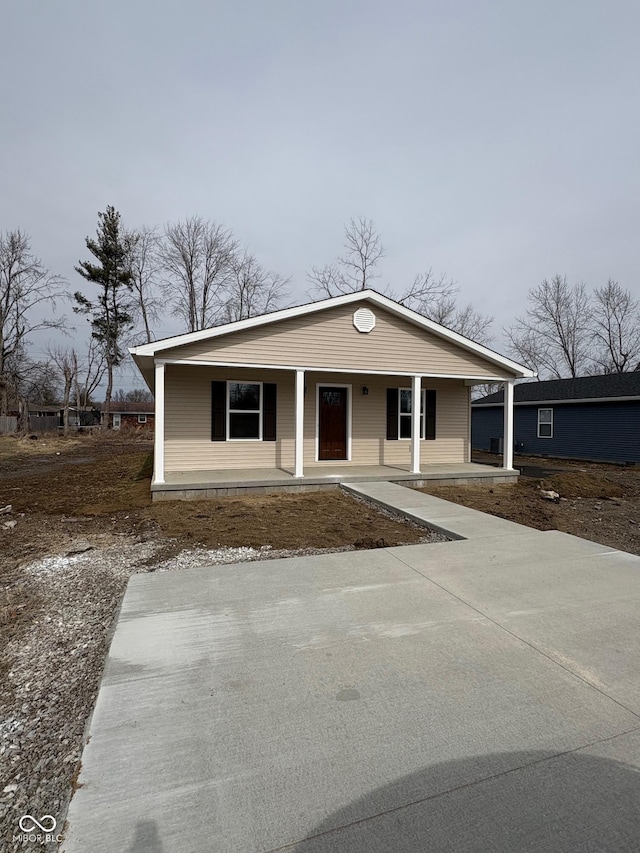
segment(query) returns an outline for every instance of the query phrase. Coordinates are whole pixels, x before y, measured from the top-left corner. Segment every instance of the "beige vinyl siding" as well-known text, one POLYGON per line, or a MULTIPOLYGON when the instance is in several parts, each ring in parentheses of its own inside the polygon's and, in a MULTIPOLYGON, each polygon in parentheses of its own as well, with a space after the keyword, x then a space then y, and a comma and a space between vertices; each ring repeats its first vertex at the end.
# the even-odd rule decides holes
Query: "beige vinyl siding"
POLYGON ((505 370, 448 340, 442 339, 383 309, 375 306, 376 326, 370 333, 362 334, 353 327, 353 313, 361 307, 368 307, 366 302, 337 307, 255 328, 164 351, 163 358, 298 366, 344 369, 413 372, 465 376, 480 376, 490 378, 505 376, 505 370))
MULTIPOLYGON (((410 387, 410 383, 396 377, 351 375, 334 376, 310 372, 306 374, 307 393, 305 400, 305 436, 304 465, 316 462, 316 385, 351 384, 352 402, 352 454, 350 462, 333 461, 321 463, 335 466, 355 464, 372 465, 395 465, 408 469, 410 465, 411 440, 386 441, 387 408, 387 388, 410 387), (363 385, 369 389, 367 396, 362 393, 363 385)), ((468 457, 469 414, 469 390, 461 380, 425 380, 421 383, 423 388, 437 391, 436 416, 436 440, 421 440, 421 460, 423 464, 471 461, 468 457)))
POLYGON ((238 369, 221 369, 205 367, 186 367, 167 365, 165 380, 165 468, 166 472, 248 468, 290 468, 293 463, 293 425, 294 375, 291 371, 261 371, 238 369), (276 441, 211 441, 212 394, 211 383, 216 380, 277 382, 277 414, 276 441))
MULTIPOLYGON (((168 365, 166 369, 165 392, 165 468, 167 472, 248 468, 281 468, 292 471, 294 463, 294 371, 284 371, 168 365), (277 382, 277 437, 275 442, 251 441, 211 442, 211 383, 216 380, 277 382)), ((328 462, 323 464, 339 467, 346 464, 396 465, 405 469, 409 467, 411 442, 407 440, 386 441, 386 396, 388 387, 407 387, 408 383, 396 377, 322 374, 308 371, 305 376, 307 392, 305 396, 304 463, 308 465, 316 462, 316 384, 350 384, 352 397, 352 462, 328 462), (363 384, 369 388, 368 396, 362 393, 363 384)), ((461 380, 425 380, 422 387, 437 390, 436 441, 421 441, 422 464, 468 461, 469 409, 469 390, 461 380)))

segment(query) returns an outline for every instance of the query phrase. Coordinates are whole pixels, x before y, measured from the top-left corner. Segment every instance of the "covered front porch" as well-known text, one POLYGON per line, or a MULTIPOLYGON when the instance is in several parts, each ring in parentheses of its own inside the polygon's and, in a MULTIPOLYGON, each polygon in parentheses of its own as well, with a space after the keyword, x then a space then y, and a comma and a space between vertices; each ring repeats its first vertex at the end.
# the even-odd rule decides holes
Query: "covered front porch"
POLYGON ((518 471, 470 462, 466 463, 447 463, 426 465, 416 474, 405 468, 387 465, 351 465, 338 468, 330 464, 312 463, 305 466, 304 479, 297 478, 294 471, 277 468, 257 469, 253 468, 208 470, 166 473, 164 483, 152 483, 152 500, 193 500, 232 495, 261 494, 286 491, 296 492, 332 488, 347 482, 380 481, 396 482, 411 487, 419 488, 427 484, 498 483, 516 482, 518 471))
POLYGON ((394 482, 512 480, 518 476, 512 467, 512 381, 506 379, 505 436, 502 470, 471 462, 470 421, 470 395, 472 386, 486 377, 327 369, 321 370, 265 366, 177 363, 160 362, 155 364, 156 436, 152 491, 154 498, 199 498, 256 491, 301 491, 334 486, 340 482, 378 480, 394 482), (248 390, 253 393, 253 407, 246 416, 232 400, 235 392, 248 390), (235 417, 241 426, 251 417, 255 435, 234 434, 235 417), (412 406, 412 400, 421 400, 420 406, 412 406))

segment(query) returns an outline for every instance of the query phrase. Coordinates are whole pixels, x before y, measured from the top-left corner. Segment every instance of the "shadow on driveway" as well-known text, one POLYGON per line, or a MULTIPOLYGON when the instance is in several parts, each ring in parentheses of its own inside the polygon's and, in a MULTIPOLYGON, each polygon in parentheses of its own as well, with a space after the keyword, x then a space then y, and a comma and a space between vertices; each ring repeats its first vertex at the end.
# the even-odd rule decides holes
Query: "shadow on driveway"
MULTIPOLYGON (((625 853, 640 850, 640 774, 636 768, 613 758, 573 752, 555 756, 540 751, 489 755, 437 765, 404 777, 353 802, 316 827, 306 840, 277 848, 298 853, 408 853, 522 853, 588 853, 625 853)), ((640 741, 637 737, 621 735, 591 749, 601 753, 637 753, 640 741)))

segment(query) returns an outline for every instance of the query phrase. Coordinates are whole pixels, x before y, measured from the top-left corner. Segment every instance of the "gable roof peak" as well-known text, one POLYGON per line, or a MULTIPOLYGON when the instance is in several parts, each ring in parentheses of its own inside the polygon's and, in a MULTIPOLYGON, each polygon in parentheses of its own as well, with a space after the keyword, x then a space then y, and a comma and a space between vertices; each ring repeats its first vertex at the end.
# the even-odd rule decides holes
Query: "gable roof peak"
POLYGON ((136 361, 140 358, 155 358, 157 354, 163 351, 241 331, 319 312, 330 308, 364 301, 376 305, 402 318, 423 330, 450 341, 463 349, 473 352, 485 359, 504 368, 509 372, 524 377, 532 377, 536 374, 526 367, 433 321, 387 296, 369 288, 275 311, 254 317, 168 338, 128 349, 136 361))

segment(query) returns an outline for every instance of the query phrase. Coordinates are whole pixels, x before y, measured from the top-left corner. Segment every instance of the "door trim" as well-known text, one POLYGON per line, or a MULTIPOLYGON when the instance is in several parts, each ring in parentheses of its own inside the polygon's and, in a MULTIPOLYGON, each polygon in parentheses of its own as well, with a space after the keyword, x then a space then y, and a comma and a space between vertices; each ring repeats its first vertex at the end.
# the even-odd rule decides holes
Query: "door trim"
POLYGON ((315 462, 343 464, 351 461, 352 457, 352 384, 335 383, 330 381, 316 382, 315 405, 315 462), (319 402, 320 388, 329 387, 343 388, 347 389, 347 411, 346 415, 347 425, 347 458, 344 460, 319 460, 319 402))

